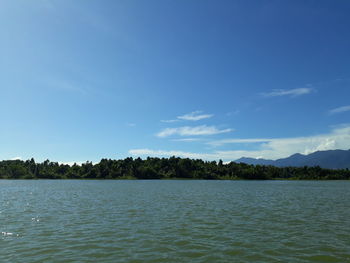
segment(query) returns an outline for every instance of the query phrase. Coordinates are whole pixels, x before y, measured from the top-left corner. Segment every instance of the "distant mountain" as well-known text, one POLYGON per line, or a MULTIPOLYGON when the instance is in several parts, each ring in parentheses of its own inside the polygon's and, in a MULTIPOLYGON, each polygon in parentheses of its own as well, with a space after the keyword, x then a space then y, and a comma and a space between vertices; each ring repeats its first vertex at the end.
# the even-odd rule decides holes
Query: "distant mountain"
POLYGON ((246 157, 243 157, 239 159, 234 161, 234 162, 239 163, 244 163, 254 165, 274 165, 274 161, 273 160, 263 159, 258 159, 246 157))
POLYGON ((350 168, 350 150, 329 150, 327 151, 319 151, 306 155, 300 154, 298 153, 285 158, 275 160, 260 159, 248 158, 244 157, 237 160, 234 162, 240 163, 244 163, 256 165, 271 165, 279 167, 283 167, 292 166, 296 167, 309 166, 319 166, 323 168, 336 169, 341 169, 350 168))

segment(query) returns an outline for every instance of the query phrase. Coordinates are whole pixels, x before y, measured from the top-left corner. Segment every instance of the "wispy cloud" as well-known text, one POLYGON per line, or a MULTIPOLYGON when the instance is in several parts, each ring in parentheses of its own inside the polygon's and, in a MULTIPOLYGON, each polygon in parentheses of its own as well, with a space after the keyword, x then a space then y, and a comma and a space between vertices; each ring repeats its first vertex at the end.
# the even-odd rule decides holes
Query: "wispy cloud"
POLYGON ((350 105, 346 105, 348 106, 344 106, 336 108, 335 108, 329 111, 330 116, 331 115, 339 113, 341 113, 345 112, 350 111, 350 105))
POLYGON ((172 151, 156 150, 148 149, 144 148, 146 149, 133 149, 129 150, 129 154, 133 155, 134 156, 150 156, 165 157, 169 157, 173 156, 186 158, 201 159, 207 160, 210 159, 216 159, 214 155, 216 154, 212 154, 198 153, 179 151, 172 151))
POLYGON ((174 139, 171 141, 180 142, 188 142, 201 141, 201 139, 199 138, 184 138, 180 139, 174 139))
POLYGON ((202 111, 193 111, 193 112, 179 116, 176 117, 176 119, 166 120, 161 120, 161 122, 168 123, 172 123, 177 122, 182 120, 187 121, 198 121, 203 119, 207 119, 212 117, 215 115, 211 114, 203 114, 202 111))
POLYGON ((275 139, 257 138, 253 138, 249 139, 227 139, 212 141, 206 143, 213 146, 221 146, 227 144, 233 144, 250 143, 257 143, 270 142, 274 140, 275 139))
POLYGON ((161 150, 155 150, 144 148, 146 149, 133 149, 129 150, 129 154, 136 156, 141 156, 164 157, 169 157, 173 156, 185 158, 197 159, 210 160, 208 161, 217 160, 221 159, 226 162, 236 160, 243 156, 247 156, 247 154, 256 154, 257 157, 259 152, 237 151, 216 151, 209 153, 202 153, 190 152, 170 150, 171 151, 161 150))
POLYGON ((161 122, 168 123, 172 123, 180 121, 178 119, 174 119, 172 120, 161 120, 161 122))
POLYGON ((270 92, 261 94, 265 97, 269 97, 288 96, 294 97, 298 96, 308 94, 314 91, 314 89, 312 88, 298 88, 294 89, 290 89, 288 90, 282 89, 274 90, 270 92))
POLYGON ((248 150, 241 150, 215 151, 207 153, 201 153, 178 151, 172 151, 145 149, 133 149, 128 152, 135 156, 153 156, 164 157, 175 156, 208 160, 217 160, 221 159, 225 161, 232 161, 244 156, 246 157, 274 159, 286 157, 296 153, 308 154, 317 151, 324 150, 341 149, 346 150, 350 149, 350 124, 344 126, 332 129, 329 133, 312 136, 289 138, 263 139, 233 139, 231 143, 248 142, 261 142, 259 150, 250 151, 248 150))
POLYGON ((213 117, 215 115, 211 114, 202 114, 201 115, 202 111, 196 111, 180 116, 176 117, 181 120, 196 121, 213 117))
POLYGON ((192 127, 188 126, 173 128, 168 128, 164 129, 157 134, 158 137, 167 137, 172 135, 189 136, 195 136, 212 135, 216 134, 227 133, 233 131, 232 129, 224 129, 220 130, 214 126, 200 125, 202 126, 198 126, 192 127))
POLYGON ((126 126, 131 127, 135 127, 137 125, 134 123, 126 123, 126 126))

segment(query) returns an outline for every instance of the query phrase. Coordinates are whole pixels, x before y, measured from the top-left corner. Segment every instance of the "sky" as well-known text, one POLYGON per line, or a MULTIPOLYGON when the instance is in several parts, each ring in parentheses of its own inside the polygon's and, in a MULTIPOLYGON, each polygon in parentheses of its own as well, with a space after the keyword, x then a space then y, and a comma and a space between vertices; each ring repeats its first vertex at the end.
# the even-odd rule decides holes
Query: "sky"
POLYGON ((136 158, 180 156, 198 159, 232 161, 242 157, 277 159, 296 153, 307 154, 319 150, 350 149, 350 1, 296 0, 284 1, 206 0, 37 0, 0 0, 0 160, 34 158, 38 161, 49 160, 65 163, 92 161, 97 162, 102 158, 121 159, 129 156, 136 158))

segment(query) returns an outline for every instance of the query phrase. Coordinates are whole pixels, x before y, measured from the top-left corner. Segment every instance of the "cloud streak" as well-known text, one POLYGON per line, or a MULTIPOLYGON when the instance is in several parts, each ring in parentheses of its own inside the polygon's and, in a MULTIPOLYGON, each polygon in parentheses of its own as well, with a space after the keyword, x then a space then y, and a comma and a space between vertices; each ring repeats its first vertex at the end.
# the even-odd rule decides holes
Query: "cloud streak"
POLYGON ((176 119, 166 120, 161 120, 161 122, 168 123, 172 123, 180 121, 197 121, 210 118, 214 116, 214 114, 202 114, 202 111, 193 111, 193 112, 179 116, 176 117, 176 119))
POLYGON ((196 121, 213 117, 215 115, 211 114, 202 114, 201 115, 202 111, 196 111, 180 116, 176 117, 181 120, 194 121, 196 121))
POLYGON ((136 156, 151 156, 166 157, 175 156, 187 158, 210 160, 217 160, 221 159, 225 161, 232 161, 244 157, 275 159, 287 157, 295 153, 309 154, 316 151, 337 149, 350 150, 350 125, 335 128, 328 133, 312 136, 289 138, 263 139, 233 139, 229 142, 227 139, 227 143, 239 143, 243 142, 250 143, 260 143, 260 146, 258 150, 251 151, 247 150, 229 150, 221 151, 217 150, 212 152, 202 153, 169 150, 133 149, 129 151, 130 154, 136 156))
POLYGON ((274 140, 275 139, 259 138, 254 138, 250 139, 226 139, 213 141, 206 143, 212 146, 221 146, 227 144, 234 144, 251 143, 257 143, 270 142, 274 140))
POLYGON ((172 123, 180 121, 177 119, 173 119, 175 120, 161 120, 161 122, 166 123, 172 123))
POLYGON ((288 90, 282 89, 274 90, 270 92, 261 94, 265 97, 274 97, 287 96, 294 97, 304 95, 313 92, 313 89, 311 88, 295 88, 297 89, 292 89, 288 90))
POLYGON ((201 139, 199 138, 184 138, 180 139, 174 139, 171 141, 180 142, 188 142, 201 141, 201 139))
POLYGON ((201 136, 218 134, 227 133, 233 131, 232 129, 224 129, 220 130, 214 126, 200 125, 202 126, 198 126, 192 127, 188 126, 173 128, 166 128, 156 134, 157 137, 161 137, 161 138, 170 136, 174 135, 185 136, 201 136))
POLYGON ((331 115, 339 113, 341 113, 345 112, 350 111, 350 105, 346 105, 348 106, 344 106, 336 108, 335 108, 329 111, 330 116, 331 115))

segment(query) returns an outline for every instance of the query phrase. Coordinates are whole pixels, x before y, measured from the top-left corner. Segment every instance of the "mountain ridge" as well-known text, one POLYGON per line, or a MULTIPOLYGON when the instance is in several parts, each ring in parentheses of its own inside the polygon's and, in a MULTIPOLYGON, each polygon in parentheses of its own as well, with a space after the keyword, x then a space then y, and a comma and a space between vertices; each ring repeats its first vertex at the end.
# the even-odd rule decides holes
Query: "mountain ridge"
POLYGON ((350 150, 341 150, 336 150, 317 151, 306 155, 297 153, 296 153, 288 157, 275 160, 250 158, 245 157, 235 160, 235 162, 242 163, 257 165, 272 165, 278 167, 284 167, 293 166, 297 167, 308 166, 319 166, 323 168, 334 169, 343 169, 350 168, 350 150))

